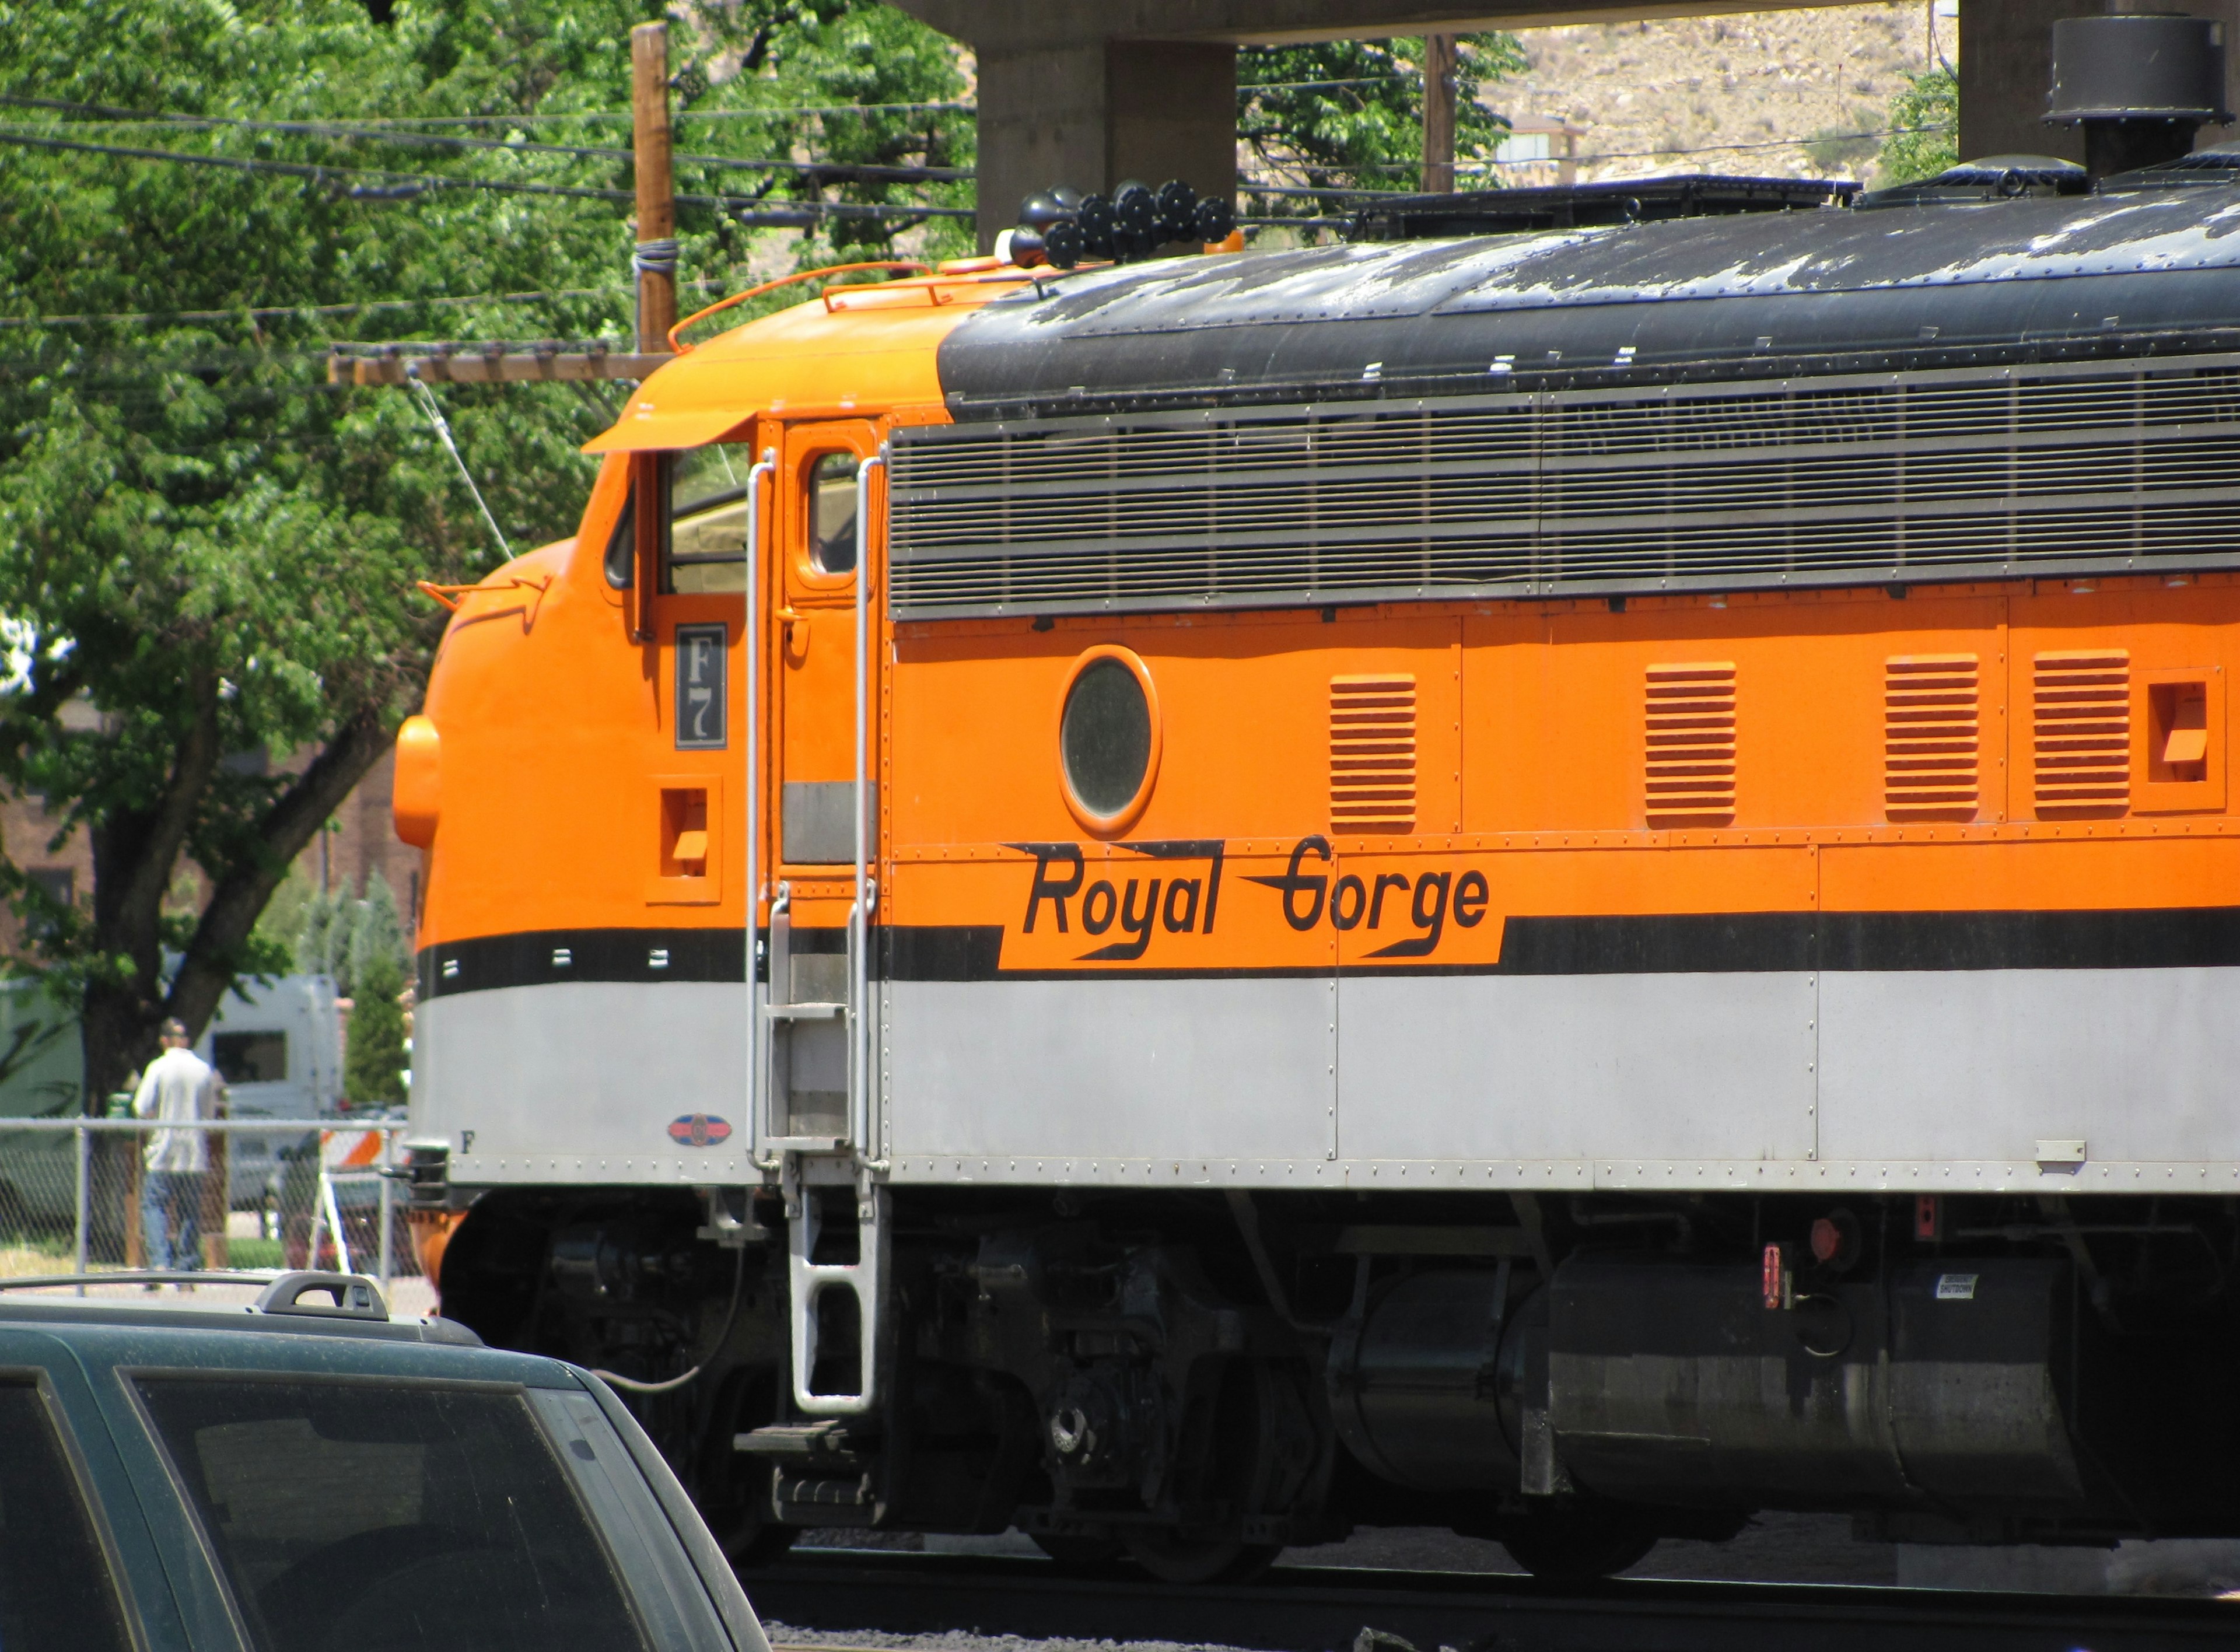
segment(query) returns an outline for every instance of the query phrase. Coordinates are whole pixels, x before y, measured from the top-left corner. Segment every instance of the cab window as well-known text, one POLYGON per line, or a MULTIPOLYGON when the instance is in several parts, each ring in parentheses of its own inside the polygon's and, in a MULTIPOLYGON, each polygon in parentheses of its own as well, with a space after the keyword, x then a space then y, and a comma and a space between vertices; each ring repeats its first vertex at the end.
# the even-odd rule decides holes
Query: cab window
POLYGON ((748 474, 751 463, 724 444, 663 455, 660 468, 666 496, 663 590, 677 595, 736 594, 744 591, 748 474))
POLYGON ((857 551, 857 480, 860 462, 854 452, 843 450, 818 454, 810 463, 808 479, 809 509, 809 560, 813 571, 828 576, 845 576, 855 571, 857 551))

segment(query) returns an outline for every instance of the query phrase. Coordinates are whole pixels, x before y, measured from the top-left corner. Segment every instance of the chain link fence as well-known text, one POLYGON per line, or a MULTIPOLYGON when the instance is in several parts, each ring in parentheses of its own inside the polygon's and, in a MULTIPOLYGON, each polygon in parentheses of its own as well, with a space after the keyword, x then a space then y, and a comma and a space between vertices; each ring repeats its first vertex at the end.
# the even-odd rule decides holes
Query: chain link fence
POLYGON ((192 1216, 202 1267, 215 1269, 340 1269, 392 1279, 418 1276, 420 1264, 395 1176, 403 1118, 296 1120, 243 1117, 185 1127, 203 1131, 210 1169, 199 1177, 150 1184, 143 1168, 148 1136, 179 1126, 138 1119, 0 1119, 0 1276, 17 1276, 157 1266, 143 1219, 155 1198, 167 1232, 179 1235, 192 1216))

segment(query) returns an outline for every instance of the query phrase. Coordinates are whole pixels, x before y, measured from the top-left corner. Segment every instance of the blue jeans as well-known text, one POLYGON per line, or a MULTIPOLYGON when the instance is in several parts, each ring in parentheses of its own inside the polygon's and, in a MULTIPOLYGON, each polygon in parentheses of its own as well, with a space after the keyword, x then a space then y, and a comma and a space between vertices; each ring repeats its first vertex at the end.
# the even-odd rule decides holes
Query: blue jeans
POLYGON ((205 1172, 144 1172, 142 1192, 142 1226, 149 1267, 160 1270, 200 1270, 203 1266, 198 1229, 205 1172), (170 1219, 170 1207, 177 1205, 176 1231, 170 1219))

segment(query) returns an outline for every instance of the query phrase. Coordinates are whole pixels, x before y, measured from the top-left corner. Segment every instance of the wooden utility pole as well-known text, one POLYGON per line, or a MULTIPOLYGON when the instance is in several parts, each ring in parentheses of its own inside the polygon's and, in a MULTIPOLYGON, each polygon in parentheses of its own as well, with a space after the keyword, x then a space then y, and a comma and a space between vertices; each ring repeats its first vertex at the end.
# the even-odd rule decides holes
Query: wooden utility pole
POLYGON ((1427 193, 1452 193, 1455 184, 1457 37, 1450 33, 1424 36, 1422 190, 1427 193))
POLYGON ((677 251, 672 175, 666 23, 651 23, 637 25, 631 30, 633 79, 632 105, 637 226, 635 261, 638 301, 638 351, 643 355, 668 351, 667 333, 677 319, 676 286, 677 251))

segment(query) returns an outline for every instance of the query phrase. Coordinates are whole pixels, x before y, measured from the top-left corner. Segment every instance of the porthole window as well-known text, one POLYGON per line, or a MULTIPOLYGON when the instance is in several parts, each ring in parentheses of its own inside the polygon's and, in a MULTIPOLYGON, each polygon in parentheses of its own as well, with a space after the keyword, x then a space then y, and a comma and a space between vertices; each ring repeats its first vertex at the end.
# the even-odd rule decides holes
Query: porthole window
POLYGON ((1159 746, 1157 707, 1150 679, 1141 661, 1126 649, 1106 646, 1090 651, 1077 666, 1067 689, 1060 718, 1059 748, 1069 806, 1091 831, 1111 833, 1124 829, 1142 809, 1155 776, 1159 746))

